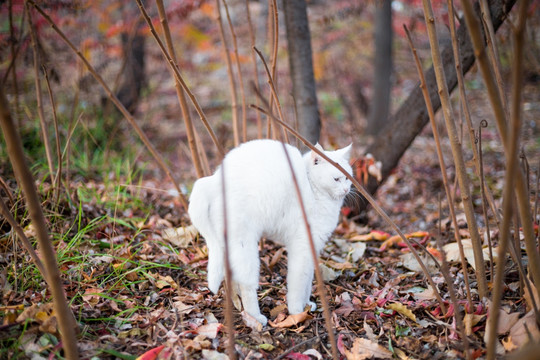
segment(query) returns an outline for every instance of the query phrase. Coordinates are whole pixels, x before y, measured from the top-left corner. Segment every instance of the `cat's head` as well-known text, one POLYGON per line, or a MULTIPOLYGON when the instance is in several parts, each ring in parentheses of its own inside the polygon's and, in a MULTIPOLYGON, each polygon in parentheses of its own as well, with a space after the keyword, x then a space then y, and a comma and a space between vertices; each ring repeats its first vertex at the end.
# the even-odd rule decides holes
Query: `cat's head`
MULTIPOLYGON (((312 151, 305 156, 308 163, 311 184, 318 189, 317 190, 325 193, 335 200, 341 200, 349 193, 351 185, 351 181, 345 177, 345 175, 314 151, 312 151)), ((349 163, 352 144, 340 149, 333 151, 324 151, 322 147, 317 143, 316 148, 321 151, 332 160, 337 163, 350 174, 352 174, 352 169, 349 163)))

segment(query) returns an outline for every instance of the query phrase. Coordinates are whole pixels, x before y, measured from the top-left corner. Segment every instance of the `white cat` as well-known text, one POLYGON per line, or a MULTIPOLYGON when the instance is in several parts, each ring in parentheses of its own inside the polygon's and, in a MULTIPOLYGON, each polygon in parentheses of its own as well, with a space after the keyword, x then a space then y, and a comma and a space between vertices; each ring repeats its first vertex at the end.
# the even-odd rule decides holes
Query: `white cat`
MULTIPOLYGON (((245 311, 266 326, 267 318, 260 312, 257 296, 260 263, 258 249, 259 240, 263 237, 284 245, 288 251, 287 298, 289 314, 301 313, 307 304, 314 306, 309 300, 311 292, 314 269, 307 232, 291 173, 282 143, 272 140, 255 140, 243 144, 227 153, 222 165, 213 175, 199 179, 194 184, 190 199, 189 212, 192 222, 206 240, 209 253, 208 270, 208 287, 216 294, 225 275, 224 260, 224 222, 222 188, 222 171, 225 171, 225 194, 227 210, 227 230, 232 277, 235 291, 239 294, 245 311)), ((316 250, 320 251, 336 227, 343 200, 350 190, 351 182, 338 170, 317 154, 311 151, 302 156, 297 148, 286 145, 301 193, 316 250)), ((349 161, 352 144, 342 149, 324 153, 352 174, 349 161)), ((317 148, 323 150, 318 143, 317 148)))

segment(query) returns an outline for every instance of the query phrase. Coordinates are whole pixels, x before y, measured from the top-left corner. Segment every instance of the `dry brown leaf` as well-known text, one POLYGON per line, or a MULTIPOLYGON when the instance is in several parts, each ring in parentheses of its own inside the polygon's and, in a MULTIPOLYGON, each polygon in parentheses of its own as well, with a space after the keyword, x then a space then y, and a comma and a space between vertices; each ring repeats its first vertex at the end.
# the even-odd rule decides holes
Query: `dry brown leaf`
POLYGON ((276 318, 280 313, 285 312, 286 308, 287 310, 287 305, 285 304, 281 304, 271 309, 270 313, 270 317, 272 318, 276 318))
POLYGON ((468 336, 472 335, 472 328, 483 319, 484 319, 486 315, 482 315, 472 314, 467 313, 464 317, 464 321, 466 333, 467 337, 468 336))
POLYGON ((529 291, 528 286, 524 286, 524 298, 526 301, 527 306, 527 310, 530 310, 534 308, 534 304, 535 302, 536 306, 540 306, 540 300, 538 296, 538 292, 536 287, 532 281, 530 277, 530 272, 528 272, 527 277, 527 279, 531 287, 531 290, 533 295, 531 298, 531 294, 529 291), (533 299, 534 299, 534 303, 533 303, 533 299))
POLYGON ((319 266, 323 280, 326 282, 330 282, 334 280, 340 276, 341 275, 341 271, 336 271, 332 269, 324 264, 320 263, 319 266))
POLYGON ((369 234, 355 235, 348 240, 353 241, 369 241, 373 240, 382 241, 387 240, 390 235, 387 233, 381 231, 375 230, 373 232, 372 230, 369 234))
POLYGON ((279 262, 282 257, 285 250, 285 248, 284 247, 280 247, 274 254, 269 264, 269 268, 272 270, 275 265, 279 262))
POLYGON ((181 314, 188 314, 194 310, 194 306, 192 305, 188 305, 184 303, 181 301, 177 301, 173 302, 173 305, 180 315, 181 314))
POLYGON ((428 284, 428 288, 421 292, 417 293, 412 293, 412 295, 417 301, 426 300, 431 300, 435 298, 435 292, 432 286, 428 284))
POLYGON ((529 340, 536 341, 540 341, 540 332, 536 323, 535 315, 533 310, 530 310, 525 316, 518 320, 510 330, 509 335, 512 339, 512 341, 517 347, 521 347, 529 342, 529 340))
MULTIPOLYGON (((422 269, 414 256, 410 251, 401 255, 400 256, 400 265, 410 270, 417 272, 422 272, 422 269)), ((435 263, 432 258, 423 254, 419 254, 420 258, 431 274, 435 274, 439 271, 435 263)))
POLYGON ((58 332, 58 325, 57 321, 56 316, 51 315, 44 318, 43 317, 40 323, 39 330, 46 333, 57 334, 58 332))
POLYGON ((367 339, 361 338, 356 338, 351 349, 350 350, 345 350, 345 355, 348 360, 359 360, 370 359, 374 357, 384 359, 392 359, 392 353, 386 348, 380 345, 376 342, 367 339))
POLYGON ((206 337, 207 338, 211 339, 215 339, 216 338, 218 333, 223 327, 224 326, 220 323, 210 323, 198 327, 197 329, 197 333, 206 337))
POLYGON ((417 321, 416 317, 412 311, 406 307, 406 306, 401 303, 397 302, 386 305, 386 308, 396 311, 401 314, 412 320, 416 322, 417 321))
MULTIPOLYGON (((446 258, 448 262, 460 262, 460 255, 459 246, 457 242, 446 244, 443 248, 446 254, 446 258)), ((461 241, 463 247, 463 251, 466 259, 469 264, 476 270, 476 265, 474 256, 474 252, 471 239, 465 239, 461 241)), ((485 247, 482 252, 485 261, 489 261, 489 248, 485 247)), ((497 248, 493 248, 493 254, 495 263, 497 260, 497 248)))
POLYGON ((193 239, 197 236, 198 232, 196 228, 192 225, 185 227, 171 228, 167 228, 162 231, 162 235, 163 239, 180 248, 186 248, 192 243, 193 239))
POLYGON ((342 270, 351 269, 355 267, 354 265, 348 262, 339 262, 331 260, 327 260, 323 263, 327 266, 334 269, 338 270, 342 270))
POLYGON ((245 311, 241 311, 241 315, 245 325, 252 329, 254 331, 258 332, 262 331, 263 327, 263 325, 254 317, 249 314, 245 311))
POLYGON ((508 336, 508 337, 502 340, 502 344, 506 352, 510 352, 518 348, 513 342, 511 336, 508 336))
POLYGON ((513 326, 518 320, 520 315, 518 312, 510 313, 508 313, 502 309, 499 309, 499 316, 498 327, 497 329, 498 335, 502 335, 508 333, 513 326))
POLYGON ((274 327, 275 328, 289 328, 300 324, 307 320, 313 319, 312 318, 312 316, 308 314, 308 311, 304 311, 304 312, 297 314, 290 315, 282 321, 278 322, 275 322, 269 321, 270 326, 274 327))
POLYGON ((202 352, 203 358, 206 360, 227 360, 229 359, 228 355, 224 354, 225 353, 220 353, 217 351, 213 350, 203 349, 202 352))

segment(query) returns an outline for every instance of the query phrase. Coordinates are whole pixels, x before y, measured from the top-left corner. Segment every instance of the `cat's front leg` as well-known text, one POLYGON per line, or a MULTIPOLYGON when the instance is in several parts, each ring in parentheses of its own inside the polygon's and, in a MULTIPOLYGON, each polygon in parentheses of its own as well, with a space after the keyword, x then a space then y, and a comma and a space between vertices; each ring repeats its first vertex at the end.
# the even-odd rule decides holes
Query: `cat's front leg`
POLYGON ((301 249, 288 248, 288 255, 287 295, 288 309, 290 314, 297 314, 303 312, 306 305, 309 305, 313 311, 316 307, 314 303, 309 301, 311 290, 314 271, 313 264, 310 251, 300 250, 301 249))

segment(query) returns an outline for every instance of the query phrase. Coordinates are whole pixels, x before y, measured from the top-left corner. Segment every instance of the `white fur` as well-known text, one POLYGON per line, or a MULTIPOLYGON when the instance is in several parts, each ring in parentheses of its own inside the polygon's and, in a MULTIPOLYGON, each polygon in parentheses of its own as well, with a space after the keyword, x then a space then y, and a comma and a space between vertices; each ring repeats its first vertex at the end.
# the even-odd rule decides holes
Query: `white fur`
MULTIPOLYGON (((314 270, 308 237, 291 172, 281 143, 273 140, 255 140, 241 145, 228 153, 222 164, 212 176, 202 178, 195 182, 190 198, 189 213, 193 224, 206 240, 209 252, 208 271, 208 287, 216 294, 224 277, 224 222, 222 188, 222 170, 225 174, 227 215, 227 232, 232 276, 245 310, 265 325, 268 319, 260 313, 256 291, 258 287, 260 262, 258 251, 259 240, 263 237, 285 245, 288 253, 287 298, 289 313, 294 314, 302 312, 310 297, 314 270)), ((349 191, 351 183, 344 175, 313 151, 302 156, 296 147, 285 145, 301 192, 313 239, 318 254, 336 226, 343 200, 349 191)), ((343 149, 325 152, 327 156, 351 173, 349 162, 351 144, 343 149)))

